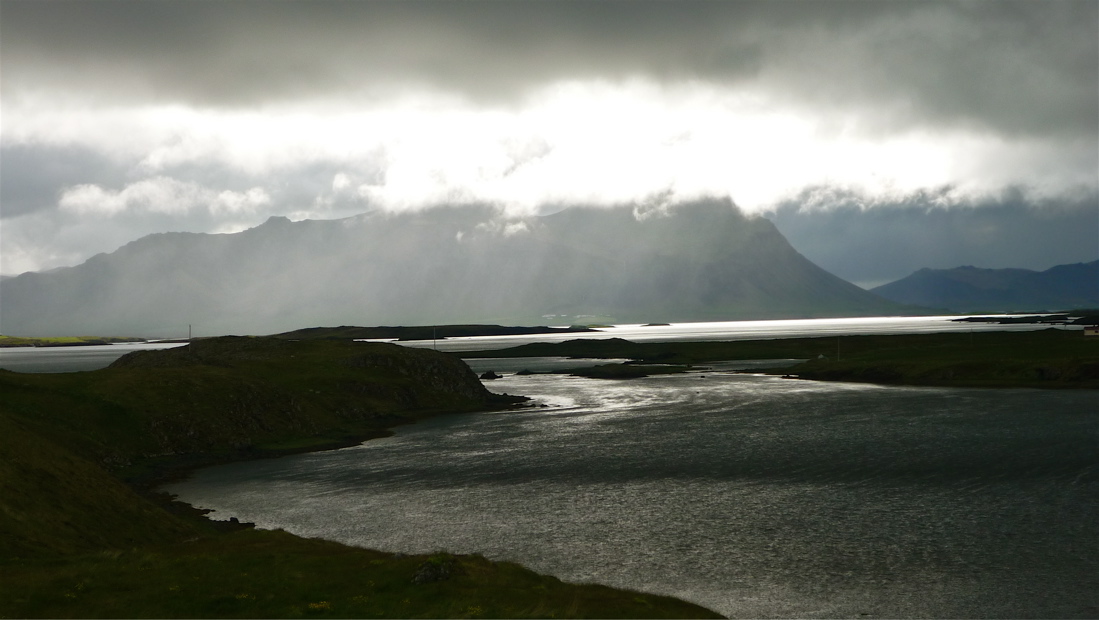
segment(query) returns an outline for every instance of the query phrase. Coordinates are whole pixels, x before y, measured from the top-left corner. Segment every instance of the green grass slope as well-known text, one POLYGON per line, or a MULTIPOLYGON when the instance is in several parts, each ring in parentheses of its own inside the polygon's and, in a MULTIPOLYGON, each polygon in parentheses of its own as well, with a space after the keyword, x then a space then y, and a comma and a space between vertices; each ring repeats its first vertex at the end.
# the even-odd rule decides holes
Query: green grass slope
POLYGON ((374 435, 391 426, 441 412, 472 411, 508 405, 516 400, 488 393, 465 364, 430 351, 413 350, 387 344, 328 341, 293 342, 269 338, 224 337, 198 341, 184 348, 130 353, 105 369, 86 373, 42 374, 0 373, 0 407, 39 433, 110 469, 191 464, 197 461, 223 460, 286 450, 336 445, 374 435))
POLYGON ((537 618, 570 617, 613 618, 671 617, 675 618, 720 617, 710 611, 675 599, 593 585, 575 585, 535 573, 513 563, 489 561, 479 556, 455 556, 443 553, 426 556, 402 556, 298 537, 279 531, 246 530, 174 544, 89 554, 70 558, 49 558, 17 562, 0 562, 0 615, 11 617, 157 617, 292 618, 308 617, 363 618, 537 618), (414 583, 417 574, 444 578, 414 583))
POLYGON ((287 533, 216 524, 135 491, 124 479, 144 484, 168 473, 199 464, 334 446, 385 432, 387 427, 431 415, 514 405, 518 399, 489 394, 464 363, 438 353, 377 344, 325 341, 303 342, 230 337, 207 340, 176 349, 129 354, 107 369, 85 373, 25 374, 0 371, 0 617, 715 617, 708 610, 674 599, 590 585, 569 585, 512 564, 491 562, 477 556, 400 556, 297 537, 287 533))
POLYGON ((940 334, 882 339, 878 337, 854 337, 837 340, 835 353, 823 359, 813 359, 784 371, 806 379, 865 382, 912 385, 975 387, 1099 388, 1099 339, 1084 337, 1080 331, 1051 329, 1032 332, 993 332, 966 334, 940 334))
POLYGON ((97 465, 24 428, 17 420, 0 412, 0 526, 0 558, 31 557, 40 554, 72 553, 96 549, 125 548, 180 539, 196 535, 200 528, 168 514, 157 506, 140 497, 129 487, 97 465))

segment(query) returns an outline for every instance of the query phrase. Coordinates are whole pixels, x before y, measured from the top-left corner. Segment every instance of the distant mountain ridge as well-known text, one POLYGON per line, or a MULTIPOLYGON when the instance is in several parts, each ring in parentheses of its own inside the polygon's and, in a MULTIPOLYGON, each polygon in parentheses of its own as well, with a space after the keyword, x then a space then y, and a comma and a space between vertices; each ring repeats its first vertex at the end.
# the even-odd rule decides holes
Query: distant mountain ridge
POLYGON ((899 303, 946 309, 959 312, 1022 311, 1060 310, 1099 307, 1099 260, 1088 263, 1059 265, 1041 272, 1024 269, 984 269, 971 266, 964 266, 951 269, 922 269, 900 280, 874 288, 871 292, 899 303))
POLYGON ((573 208, 542 217, 503 221, 494 208, 452 207, 400 214, 374 212, 340 220, 299 221, 274 216, 262 225, 236 234, 167 233, 150 235, 76 266, 47 273, 29 273, 0 282, 0 333, 19 335, 111 334, 177 336, 194 324, 195 335, 275 333, 310 326, 341 325, 421 325, 481 323, 528 325, 858 316, 904 313, 904 309, 824 271, 797 253, 767 219, 746 217, 727 201, 683 205, 668 212, 639 216, 631 209, 573 208))

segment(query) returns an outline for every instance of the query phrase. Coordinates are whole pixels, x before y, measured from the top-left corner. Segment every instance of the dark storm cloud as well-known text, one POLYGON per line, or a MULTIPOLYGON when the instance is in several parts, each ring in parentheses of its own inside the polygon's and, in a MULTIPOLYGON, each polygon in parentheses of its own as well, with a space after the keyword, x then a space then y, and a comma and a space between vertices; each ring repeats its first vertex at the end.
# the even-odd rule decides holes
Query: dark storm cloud
POLYGON ((623 79, 643 77, 661 81, 698 80, 751 86, 804 104, 873 110, 871 121, 883 124, 921 122, 974 125, 1012 132, 1095 132, 1099 109, 1099 36, 1099 2, 757 2, 635 1, 301 2, 255 1, 213 2, 49 2, 4 0, 2 24, 5 89, 59 85, 108 99, 129 97, 203 105, 241 105, 362 90, 382 97, 398 86, 428 86, 453 91, 473 99, 506 102, 543 83, 566 79, 623 79))
POLYGON ((1025 268, 1041 270, 1060 264, 1099 260, 1099 202, 1094 195, 1077 201, 1038 204, 1018 193, 1009 193, 999 200, 944 208, 935 205, 938 198, 933 192, 912 196, 903 203, 864 208, 858 196, 836 194, 832 208, 801 210, 799 200, 791 200, 767 216, 801 254, 834 274, 869 288, 903 277, 921 268, 952 268, 966 264, 986 268, 1025 268))
POLYGON ((58 198, 64 189, 71 186, 88 183, 98 183, 112 185, 122 184, 127 178, 126 167, 96 151, 82 147, 61 147, 45 145, 19 144, 0 146, 0 203, 3 207, 0 216, 5 219, 56 208, 58 198))

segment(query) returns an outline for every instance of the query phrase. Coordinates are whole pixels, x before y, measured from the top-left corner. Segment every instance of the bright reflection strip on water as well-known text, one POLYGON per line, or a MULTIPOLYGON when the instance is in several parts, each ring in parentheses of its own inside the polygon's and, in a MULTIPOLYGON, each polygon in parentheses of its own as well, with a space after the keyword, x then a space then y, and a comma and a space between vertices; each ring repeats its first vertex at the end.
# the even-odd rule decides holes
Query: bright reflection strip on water
POLYGON ((1099 399, 1094 391, 938 389, 819 383, 761 376, 706 373, 611 382, 552 375, 510 376, 492 383, 492 390, 529 395, 549 406, 521 412, 445 416, 400 429, 396 435, 348 449, 210 468, 168 488, 187 502, 264 526, 390 551, 427 552, 441 549, 515 561, 570 581, 590 581, 678 596, 736 617, 1095 617, 1099 612, 1097 429, 1099 399))
MULTIPOLYGON (((953 322, 959 316, 933 316, 929 317, 873 317, 677 323, 665 325, 614 325, 587 332, 496 336, 475 336, 419 341, 400 341, 400 345, 458 352, 463 351, 500 349, 536 342, 561 342, 574 339, 596 339, 619 338, 640 342, 739 340, 883 334, 900 334, 946 332, 999 331, 1026 331, 1049 328, 1043 324, 1008 324, 953 322)), ((1065 329, 1081 329, 1075 326, 1065 329)))

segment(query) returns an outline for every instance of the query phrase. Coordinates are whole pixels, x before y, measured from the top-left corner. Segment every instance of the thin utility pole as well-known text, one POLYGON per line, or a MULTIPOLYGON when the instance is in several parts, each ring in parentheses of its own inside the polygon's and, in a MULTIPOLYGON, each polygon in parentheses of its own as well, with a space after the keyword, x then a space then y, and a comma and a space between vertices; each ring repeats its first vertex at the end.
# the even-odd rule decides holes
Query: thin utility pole
POLYGON ((188 326, 188 341, 191 341, 192 337, 192 327, 190 323, 188 326))

